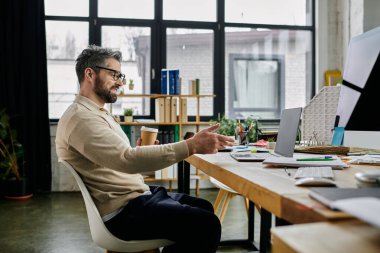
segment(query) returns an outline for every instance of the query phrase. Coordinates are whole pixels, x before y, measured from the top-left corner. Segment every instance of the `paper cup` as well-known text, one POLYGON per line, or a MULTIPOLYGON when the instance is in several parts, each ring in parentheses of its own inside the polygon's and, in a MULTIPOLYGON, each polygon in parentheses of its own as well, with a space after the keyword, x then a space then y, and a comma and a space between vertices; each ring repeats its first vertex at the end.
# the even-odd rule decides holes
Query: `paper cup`
POLYGON ((141 144, 142 146, 147 145, 153 145, 157 139, 158 129, 145 127, 143 126, 141 129, 141 137, 142 141, 141 144))

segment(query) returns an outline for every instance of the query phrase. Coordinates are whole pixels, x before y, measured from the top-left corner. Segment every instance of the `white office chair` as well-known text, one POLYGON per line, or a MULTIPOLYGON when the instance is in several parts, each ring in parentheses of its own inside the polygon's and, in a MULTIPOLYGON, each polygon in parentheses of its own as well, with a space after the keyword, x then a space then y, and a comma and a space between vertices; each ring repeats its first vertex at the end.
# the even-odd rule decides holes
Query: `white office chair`
POLYGON ((88 217, 90 230, 94 243, 103 248, 106 249, 106 252, 137 252, 148 251, 153 252, 159 248, 173 244, 174 242, 165 239, 143 240, 137 240, 125 241, 118 238, 112 235, 108 230, 104 224, 98 211, 84 183, 79 175, 68 162, 61 160, 59 162, 65 166, 73 175, 81 191, 85 204, 88 217))
MULTIPOLYGON (((221 224, 223 221, 228 208, 229 203, 232 198, 240 194, 235 191, 229 187, 212 177, 210 177, 210 182, 214 184, 219 190, 217 197, 214 204, 214 209, 215 213, 219 218, 221 224), (219 210, 218 210, 221 203, 222 205, 220 212, 219 210)), ((249 211, 249 202, 248 198, 244 197, 244 201, 246 210, 248 217, 249 211)))

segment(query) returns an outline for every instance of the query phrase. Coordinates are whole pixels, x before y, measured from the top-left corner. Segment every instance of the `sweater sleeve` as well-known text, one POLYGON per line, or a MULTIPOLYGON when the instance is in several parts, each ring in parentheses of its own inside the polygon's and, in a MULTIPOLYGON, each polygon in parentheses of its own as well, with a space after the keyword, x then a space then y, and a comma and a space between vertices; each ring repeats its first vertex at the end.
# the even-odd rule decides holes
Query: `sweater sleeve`
POLYGON ((76 124, 72 129, 68 135, 68 144, 90 161, 101 166, 127 173, 139 173, 158 170, 166 167, 182 160, 188 157, 189 151, 185 141, 170 144, 160 145, 144 146, 133 148, 129 145, 128 141, 116 133, 105 120, 98 116, 91 116, 75 120, 76 124))

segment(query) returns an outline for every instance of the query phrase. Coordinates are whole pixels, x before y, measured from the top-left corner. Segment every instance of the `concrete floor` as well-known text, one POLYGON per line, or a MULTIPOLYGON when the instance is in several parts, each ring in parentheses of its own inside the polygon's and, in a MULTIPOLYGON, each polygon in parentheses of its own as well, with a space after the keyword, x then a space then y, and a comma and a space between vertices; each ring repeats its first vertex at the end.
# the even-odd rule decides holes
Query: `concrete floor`
MULTIPOLYGON (((19 253, 23 252, 34 253, 104 253, 104 250, 95 245, 92 241, 88 225, 87 216, 82 196, 79 192, 71 193, 59 193, 39 194, 28 200, 18 201, 12 201, 0 199, 0 252, 15 253, 19 253)), ((247 218, 242 197, 236 197, 231 200, 229 208, 222 226, 222 240, 247 238, 247 218)), ((199 195, 213 203, 219 190, 215 189, 203 189, 199 195)), ((237 252, 242 253, 251 251, 240 247, 219 247, 218 252, 237 252)), ((258 241, 259 220, 256 214, 255 231, 255 241, 258 241)))

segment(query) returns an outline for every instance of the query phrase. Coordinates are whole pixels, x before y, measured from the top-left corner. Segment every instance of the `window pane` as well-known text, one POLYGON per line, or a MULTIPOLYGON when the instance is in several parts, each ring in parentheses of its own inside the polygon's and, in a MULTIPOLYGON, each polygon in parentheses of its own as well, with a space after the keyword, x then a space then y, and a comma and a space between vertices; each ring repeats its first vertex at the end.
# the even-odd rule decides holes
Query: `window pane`
MULTIPOLYGON (((123 88, 123 92, 126 94, 151 94, 150 84, 151 78, 150 74, 151 64, 151 29, 144 27, 131 27, 127 26, 123 27, 119 26, 102 26, 102 46, 122 51, 123 59, 121 68, 122 72, 126 74, 127 83, 123 88), (129 84, 131 80, 133 80, 134 86, 132 90, 129 89, 129 84)), ((122 115, 125 108, 134 108, 134 115, 150 115, 150 98, 132 97, 119 97, 116 103, 112 104, 112 114, 122 115)))
POLYGON ((216 0, 163 0, 163 19, 168 20, 177 20, 198 21, 205 21, 216 22, 216 0))
POLYGON ((138 19, 154 19, 154 0, 99 0, 98 5, 98 13, 99 17, 121 18, 138 19))
POLYGON ((304 106, 311 96, 312 71, 311 60, 311 32, 307 31, 274 30, 262 29, 238 28, 226 28, 226 74, 226 91, 226 98, 225 102, 226 114, 230 118, 246 117, 252 115, 258 118, 271 119, 280 117, 281 110, 285 108, 300 107, 304 106))
POLYGON ((244 23, 276 24, 281 25, 311 25, 312 16, 311 13, 311 0, 285 0, 281 1, 275 0, 268 0, 264 1, 260 0, 225 0, 225 22, 244 23))
POLYGON ((75 60, 82 50, 88 46, 88 22, 53 21, 46 21, 46 31, 48 67, 48 81, 49 103, 49 118, 60 118, 62 114, 74 99, 74 96, 78 91, 79 86, 75 70, 75 60))
POLYGON ((89 0, 67 0, 63 1, 57 0, 45 0, 45 15, 60 16, 75 16, 88 17, 89 15, 89 0))
MULTIPOLYGON (((181 94, 189 94, 189 80, 200 79, 200 94, 213 94, 213 48, 214 34, 212 30, 200 29, 167 29, 167 69, 180 69, 181 85, 181 94)), ((213 98, 200 98, 200 116, 213 116, 213 98)), ((187 111, 189 115, 196 115, 196 102, 195 98, 189 98, 187 103, 188 107, 187 111)))

